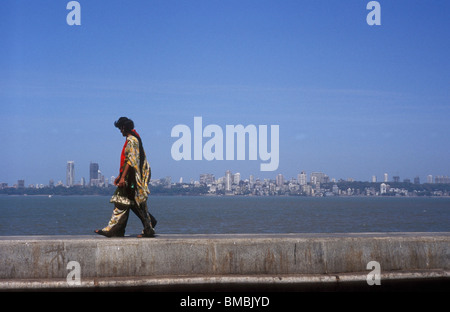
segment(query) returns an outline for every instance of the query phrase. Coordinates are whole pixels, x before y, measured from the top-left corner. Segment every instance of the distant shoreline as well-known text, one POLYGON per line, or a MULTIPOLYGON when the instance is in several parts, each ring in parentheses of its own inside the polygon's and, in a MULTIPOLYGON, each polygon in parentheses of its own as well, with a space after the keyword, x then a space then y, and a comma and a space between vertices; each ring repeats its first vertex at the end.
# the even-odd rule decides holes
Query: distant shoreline
MULTIPOLYGON (((209 196, 272 197, 450 197, 450 184, 438 183, 429 183, 419 184, 400 182, 390 182, 386 184, 378 182, 364 182, 355 181, 351 182, 335 182, 313 185, 309 184, 301 186, 297 184, 287 184, 279 185, 271 182, 267 183, 261 183, 253 186, 243 183, 237 184, 233 184, 229 190, 216 186, 220 184, 190 184, 182 183, 158 185, 150 185, 149 187, 151 196, 209 196)), ((85 187, 78 186, 67 187, 63 186, 35 188, 29 187, 25 188, 7 187, 0 189, 0 195, 43 196, 67 196, 76 195, 99 196, 113 196, 117 186, 111 185, 104 187, 97 186, 85 187)))
MULTIPOLYGON (((441 196, 433 195, 409 196, 373 196, 357 195, 325 196, 311 196, 289 195, 270 195, 266 196, 258 195, 226 195, 204 194, 150 194, 150 197, 206 197, 211 198, 215 197, 220 198, 244 198, 242 197, 251 198, 329 198, 357 198, 380 199, 384 198, 387 199, 393 198, 404 199, 437 198, 450 198, 450 196, 446 195, 439 195, 441 196)), ((83 197, 109 197, 113 195, 93 194, 25 194, 1 194, 0 192, 0 197, 46 197, 50 198, 55 197, 74 197, 78 196, 83 197)))

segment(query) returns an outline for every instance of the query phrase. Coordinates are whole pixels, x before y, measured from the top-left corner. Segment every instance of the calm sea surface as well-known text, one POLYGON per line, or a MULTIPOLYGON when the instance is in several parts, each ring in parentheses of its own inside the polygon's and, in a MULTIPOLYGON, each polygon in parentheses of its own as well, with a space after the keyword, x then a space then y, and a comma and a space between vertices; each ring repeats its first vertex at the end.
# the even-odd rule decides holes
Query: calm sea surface
MULTIPOLYGON (((157 233, 173 234, 273 233, 399 232, 433 232, 450 231, 450 198, 380 198, 358 197, 326 197, 322 198, 306 197, 193 197, 149 196, 149 210, 158 219, 157 233)), ((93 234, 94 229, 103 228, 107 223, 112 213, 113 205, 109 203, 109 197, 99 196, 54 196, 50 198, 45 196, 0 196, 0 235, 78 235, 93 234)), ((141 232, 142 226, 138 218, 131 211, 126 235, 134 235, 141 232)))

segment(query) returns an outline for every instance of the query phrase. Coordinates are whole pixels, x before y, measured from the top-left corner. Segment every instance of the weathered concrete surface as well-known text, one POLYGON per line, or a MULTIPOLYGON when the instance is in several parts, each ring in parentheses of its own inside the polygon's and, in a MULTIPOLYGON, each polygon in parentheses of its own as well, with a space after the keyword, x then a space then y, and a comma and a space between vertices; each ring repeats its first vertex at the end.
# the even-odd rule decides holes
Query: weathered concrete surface
POLYGON ((125 288, 167 289, 194 286, 212 287, 219 285, 263 285, 271 288, 279 286, 322 285, 358 283, 367 287, 366 276, 372 270, 366 268, 369 261, 377 261, 381 268, 381 282, 438 280, 447 287, 450 275, 450 254, 449 249, 450 233, 441 233, 362 233, 328 234, 260 234, 200 235, 159 235, 154 238, 105 238, 97 235, 87 236, 56 236, 0 237, 0 289, 70 289, 77 287, 88 289, 125 288), (71 260, 80 263, 81 286, 68 285, 66 278, 69 272, 67 265, 71 260))

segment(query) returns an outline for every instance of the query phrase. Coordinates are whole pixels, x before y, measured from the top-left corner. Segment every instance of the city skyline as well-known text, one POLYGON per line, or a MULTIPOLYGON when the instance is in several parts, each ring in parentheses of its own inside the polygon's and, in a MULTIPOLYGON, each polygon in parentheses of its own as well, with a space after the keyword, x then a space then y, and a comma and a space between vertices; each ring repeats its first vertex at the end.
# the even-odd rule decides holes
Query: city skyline
MULTIPOLYGON (((450 183, 450 179, 448 175, 439 174, 435 175, 429 174, 423 177, 417 175, 409 177, 410 176, 401 177, 398 175, 391 175, 386 172, 382 174, 382 179, 378 179, 378 175, 373 175, 366 180, 360 180, 349 177, 331 177, 325 173, 320 171, 313 171, 309 173, 303 170, 300 171, 296 174, 290 175, 286 175, 282 173, 274 173, 272 177, 261 178, 256 174, 251 174, 246 177, 242 176, 240 172, 234 172, 228 169, 223 176, 217 175, 219 178, 234 179, 238 175, 238 181, 250 181, 254 179, 262 180, 266 179, 276 181, 277 185, 289 180, 296 179, 300 185, 308 183, 329 183, 341 181, 374 182, 372 183, 383 182, 408 182, 416 184, 431 183, 450 183)), ((77 180, 75 178, 75 161, 67 161, 66 168, 65 185, 62 179, 57 179, 57 185, 62 185, 67 187, 76 186, 107 186, 112 183, 116 176, 111 174, 109 178, 101 172, 99 164, 91 161, 89 164, 89 178, 87 181, 84 175, 77 180)), ((170 176, 160 177, 152 177, 152 180, 158 180, 170 178, 169 180, 183 182, 190 181, 190 183, 206 181, 216 181, 216 174, 210 173, 197 173, 198 179, 194 178, 174 177, 170 176)), ((11 187, 15 185, 25 187, 26 179, 18 179, 12 184, 1 180, 2 187, 11 187)), ((51 186, 55 181, 52 177, 47 184, 41 183, 30 183, 27 185, 40 186, 51 186)), ((226 188, 230 188, 231 179, 227 184, 226 188)))
MULTIPOLYGON (((366 6, 369 1, 233 0, 223 2, 200 0, 194 3, 179 1, 137 1, 130 5, 118 0, 92 2, 80 0, 81 25, 67 23, 67 1, 27 1, 4 0, 0 13, 0 33, 3 48, 0 52, 0 118, 8 143, 0 157, 0 181, 12 185, 20 179, 28 184, 47 183, 52 179, 66 183, 67 160, 75 163, 75 184, 83 176, 89 184, 89 162, 99 163, 105 176, 118 175, 123 138, 113 124, 121 115, 133 119, 144 145, 154 178, 196 179, 202 171, 222 175, 229 169, 247 177, 252 174, 261 178, 275 178, 278 173, 290 177, 302 172, 321 171, 336 179, 372 180, 373 175, 381 182, 386 171, 392 177, 426 180, 428 175, 450 176, 450 135, 448 118, 450 114, 450 43, 448 39, 450 1, 380 1, 381 24, 370 25, 366 6), (171 136, 172 128, 182 124, 195 132, 194 117, 201 117, 204 126, 211 125, 225 133, 227 125, 278 126, 279 136, 276 171, 262 172, 260 166, 268 162, 260 154, 264 149, 258 148, 257 160, 228 158, 225 138, 222 152, 214 151, 225 160, 174 159, 171 150, 178 138, 171 136)), ((215 139, 205 127, 200 133, 202 143, 191 141, 193 152, 215 139)), ((202 156, 210 158, 212 150, 202 156)))
MULTIPOLYGON (((392 176, 393 181, 389 181, 388 173, 383 174, 383 182, 378 182, 372 177, 372 182, 356 181, 352 179, 344 180, 331 179, 324 172, 312 172, 308 175, 304 170, 295 177, 288 179, 281 174, 277 174, 275 179, 261 179, 252 175, 247 178, 241 177, 240 173, 227 170, 224 176, 216 178, 214 174, 204 173, 199 175, 199 180, 184 181, 181 177, 179 181, 173 181, 170 176, 159 179, 152 179, 149 184, 150 191, 154 195, 171 195, 242 196, 308 196, 312 197, 347 196, 372 196, 419 197, 427 196, 440 197, 450 197, 450 176, 436 176, 434 182, 431 175, 427 175, 427 181, 422 184, 419 177, 415 177, 413 181, 405 178, 402 183, 399 176, 392 176)), ((53 180, 49 181, 49 185, 30 185, 26 188, 24 180, 18 180, 18 184, 11 187, 4 183, 0 183, 0 193, 7 195, 70 195, 111 195, 115 188, 108 181, 100 172, 98 164, 90 163, 90 182, 71 185, 73 178, 73 162, 69 160, 67 168, 67 183, 65 187, 61 180, 55 185, 53 180)), ((111 177, 112 182, 116 177, 111 177)))

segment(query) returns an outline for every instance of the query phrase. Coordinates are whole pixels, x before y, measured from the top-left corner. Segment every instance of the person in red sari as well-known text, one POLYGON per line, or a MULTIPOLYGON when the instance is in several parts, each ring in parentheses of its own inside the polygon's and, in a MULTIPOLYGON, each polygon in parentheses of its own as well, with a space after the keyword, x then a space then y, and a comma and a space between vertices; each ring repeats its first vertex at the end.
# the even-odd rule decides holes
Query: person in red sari
POLYGON ((95 230, 95 233, 109 237, 119 237, 124 236, 130 209, 138 216, 142 223, 144 228, 142 232, 138 237, 153 237, 155 233, 154 228, 156 224, 156 219, 148 212, 147 201, 149 193, 148 185, 151 175, 151 169, 146 157, 141 138, 134 128, 134 122, 126 117, 121 117, 113 124, 119 129, 126 140, 121 153, 120 170, 119 176, 115 179, 114 183, 117 187, 115 192, 110 201, 115 205, 112 216, 107 226, 100 230, 95 230))

